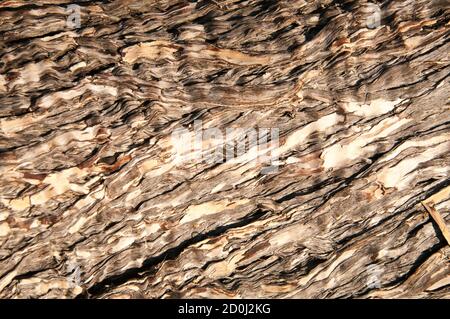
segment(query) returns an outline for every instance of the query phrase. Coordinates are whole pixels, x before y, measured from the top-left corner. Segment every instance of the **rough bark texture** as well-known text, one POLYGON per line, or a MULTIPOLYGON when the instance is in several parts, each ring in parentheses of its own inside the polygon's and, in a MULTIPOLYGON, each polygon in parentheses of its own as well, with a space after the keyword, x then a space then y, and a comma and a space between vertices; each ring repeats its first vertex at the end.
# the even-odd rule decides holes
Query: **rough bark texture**
POLYGON ((316 298, 450 297, 450 249, 438 228, 420 202, 427 199, 448 223, 450 206, 449 7, 445 0, 377 1, 381 11, 380 24, 369 28, 367 22, 373 16, 368 1, 294 0, 237 0, 215 1, 159 0, 85 1, 55 0, 27 1, 0 0, 0 298, 88 297, 93 298, 243 297, 316 298), (202 161, 175 165, 170 134, 178 127, 191 128, 194 120, 201 120, 205 128, 254 127, 279 128, 280 139, 278 171, 264 175, 262 164, 240 163, 209 164, 202 161), (75 28, 68 27, 67 5, 76 4, 81 8, 81 24, 75 28))

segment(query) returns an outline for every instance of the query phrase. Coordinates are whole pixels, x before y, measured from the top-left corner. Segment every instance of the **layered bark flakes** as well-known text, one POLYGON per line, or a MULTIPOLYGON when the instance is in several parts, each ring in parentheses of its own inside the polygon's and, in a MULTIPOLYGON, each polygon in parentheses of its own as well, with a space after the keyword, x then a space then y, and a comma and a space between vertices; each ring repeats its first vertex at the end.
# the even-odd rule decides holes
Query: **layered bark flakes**
POLYGON ((56 297, 123 298, 127 297, 322 298, 450 297, 449 246, 420 201, 429 200, 448 223, 450 202, 449 51, 449 2, 434 0, 401 1, 261 0, 159 0, 85 1, 51 0, 30 1, 10 0, 0 2, 0 298, 52 298, 56 297), (258 127, 279 129, 280 138, 278 171, 264 175, 264 166, 248 162, 212 164, 201 161, 175 165, 170 136, 177 127, 191 128, 194 120, 201 120, 205 128, 258 127), (69 27, 69 5, 78 5, 81 13, 80 26, 69 27), (374 5, 380 8, 379 24, 369 27, 374 5))

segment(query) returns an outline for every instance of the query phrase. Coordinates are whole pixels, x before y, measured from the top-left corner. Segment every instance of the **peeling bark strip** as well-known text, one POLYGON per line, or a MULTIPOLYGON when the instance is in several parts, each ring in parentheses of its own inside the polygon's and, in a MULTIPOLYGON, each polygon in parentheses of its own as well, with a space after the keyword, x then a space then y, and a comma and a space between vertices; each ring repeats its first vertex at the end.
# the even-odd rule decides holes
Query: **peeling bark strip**
POLYGON ((441 231, 448 244, 450 245, 450 233, 446 225, 445 221, 442 217, 439 212, 437 212, 434 208, 423 202, 422 203, 422 204, 430 214, 437 224, 441 231))
POLYGON ((59 0, 33 1, 0 1, 0 298, 129 298, 211 297, 234 298, 389 298, 393 297, 450 298, 450 246, 421 203, 431 204, 448 226, 450 202, 450 102, 449 65, 450 6, 441 0, 359 1, 250 0, 202 1, 173 0, 81 1, 59 0), (276 138, 267 134, 245 143, 238 160, 195 161, 224 153, 226 140, 214 134, 203 134, 192 160, 177 162, 171 134, 178 130, 192 131, 197 120, 209 132, 227 132, 235 129, 276 130, 276 138), (267 164, 246 155, 254 145, 268 147, 251 154, 263 155, 269 152, 276 170, 267 170, 267 164))

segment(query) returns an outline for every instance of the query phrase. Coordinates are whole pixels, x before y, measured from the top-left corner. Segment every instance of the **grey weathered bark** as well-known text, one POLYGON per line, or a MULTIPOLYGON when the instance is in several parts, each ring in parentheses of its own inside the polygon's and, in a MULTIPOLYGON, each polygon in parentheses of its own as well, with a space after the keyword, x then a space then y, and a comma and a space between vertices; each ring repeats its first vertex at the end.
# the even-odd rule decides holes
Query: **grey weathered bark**
MULTIPOLYGON (((0 298, 88 297, 93 298, 132 297, 225 297, 359 297, 450 297, 449 246, 420 201, 428 200, 448 223, 450 202, 449 159, 449 6, 445 1, 377 1, 233 0, 219 1, 155 0, 91 1, 43 0, 0 2, 0 298), (196 119, 206 128, 268 128, 279 129, 278 170, 264 173, 265 164, 242 161, 217 164, 201 160, 176 164, 171 137, 176 128, 192 129, 196 119)), ((204 145, 208 154, 217 142, 212 136, 204 145)))

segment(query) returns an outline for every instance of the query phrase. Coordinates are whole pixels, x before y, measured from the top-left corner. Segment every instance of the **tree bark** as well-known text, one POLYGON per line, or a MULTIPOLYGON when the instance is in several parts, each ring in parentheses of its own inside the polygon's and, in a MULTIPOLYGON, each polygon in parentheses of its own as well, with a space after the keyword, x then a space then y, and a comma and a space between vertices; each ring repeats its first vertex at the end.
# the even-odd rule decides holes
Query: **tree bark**
POLYGON ((427 201, 448 225, 450 202, 449 6, 442 0, 391 1, 271 0, 178 0, 128 1, 15 0, 0 2, 0 298, 214 298, 396 298, 450 298, 449 246, 437 224, 420 202, 427 201), (196 123, 223 132, 231 128, 277 130, 279 135, 267 143, 276 159, 268 165, 244 157, 221 163, 206 160, 215 150, 226 151, 217 137, 203 135, 200 153, 191 161, 176 162, 173 133, 181 128, 193 133, 196 123))

